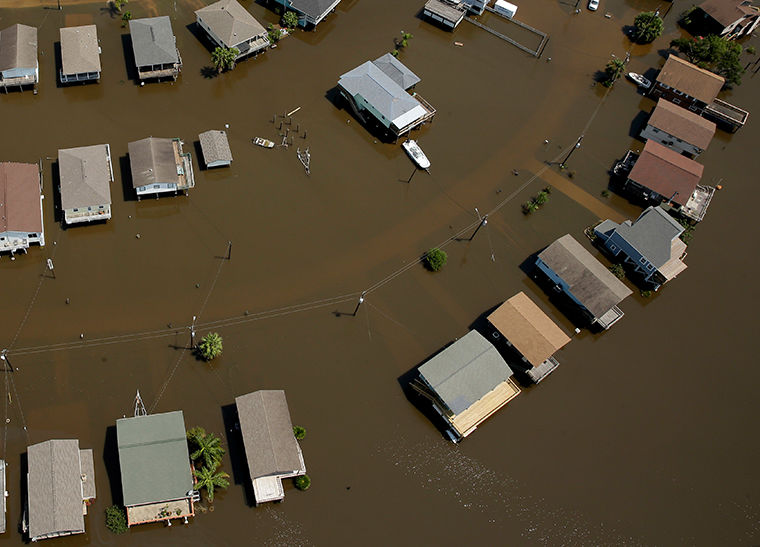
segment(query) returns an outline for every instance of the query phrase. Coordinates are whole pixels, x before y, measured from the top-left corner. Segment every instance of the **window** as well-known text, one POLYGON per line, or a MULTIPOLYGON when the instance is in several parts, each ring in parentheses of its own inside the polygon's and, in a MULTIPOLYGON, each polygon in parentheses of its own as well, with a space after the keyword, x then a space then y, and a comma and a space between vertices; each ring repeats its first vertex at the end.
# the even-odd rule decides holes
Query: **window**
POLYGON ((92 211, 92 207, 88 207, 88 211, 92 211))
POLYGON ((156 189, 160 188, 160 185, 159 184, 155 184, 154 187, 154 189, 156 189))
POLYGON ((647 264, 646 268, 648 268, 646 269, 650 271, 654 268, 653 267, 651 264, 647 264))
POLYGON ((647 260, 643 257, 642 256, 639 260, 639 261, 642 265, 646 265, 647 264, 647 260))
POLYGON ((26 237, 31 238, 36 238, 37 236, 37 234, 35 233, 31 233, 26 237))
POLYGON ((74 212, 78 212, 78 209, 76 208, 73 209, 74 212))
POLYGON ((672 102, 677 105, 680 105, 681 103, 682 102, 678 99, 674 98, 672 102))

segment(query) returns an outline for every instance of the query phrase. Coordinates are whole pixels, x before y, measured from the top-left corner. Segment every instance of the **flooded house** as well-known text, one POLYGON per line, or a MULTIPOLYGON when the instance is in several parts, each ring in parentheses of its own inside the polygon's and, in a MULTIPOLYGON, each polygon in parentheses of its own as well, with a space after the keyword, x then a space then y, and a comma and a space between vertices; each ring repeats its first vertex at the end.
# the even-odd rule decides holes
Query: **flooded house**
POLYGON ((191 154, 183 152, 183 142, 178 138, 158 138, 151 137, 128 143, 129 160, 133 185, 139 200, 141 196, 154 194, 157 198, 159 194, 172 192, 176 195, 178 191, 186 191, 194 186, 194 176, 191 154))
POLYGON ((33 85, 39 82, 39 74, 37 32, 37 28, 21 24, 16 24, 0 31, 0 87, 6 88, 18 86, 21 88, 26 85, 33 85))
POLYGON ((746 123, 749 113, 716 97, 725 84, 725 79, 718 75, 671 54, 667 59, 650 90, 649 95, 654 99, 662 98, 725 126, 731 131, 735 131, 746 123))
POLYGON ((430 401, 436 413, 442 417, 447 428, 446 433, 453 442, 457 442, 470 435, 483 422, 519 394, 520 390, 513 378, 513 371, 494 346, 477 331, 471 330, 418 368, 418 375, 410 384, 415 391, 430 401))
POLYGON ((103 144, 74 148, 58 150, 58 160, 60 183, 61 207, 64 213, 64 223, 71 224, 111 219, 111 196, 110 183, 114 180, 110 148, 109 144, 103 144))
POLYGON ((153 17, 129 20, 129 24, 134 60, 140 80, 155 79, 170 77, 176 80, 182 67, 182 62, 176 44, 176 39, 168 16, 153 17))
POLYGON ((239 52, 235 59, 238 60, 266 49, 270 44, 267 30, 242 6, 235 0, 221 0, 195 11, 198 26, 202 27, 215 45, 226 48, 236 48, 239 52))
POLYGON ((299 476, 306 474, 305 464, 300 446, 294 435, 293 427, 285 394, 283 390, 260 390, 235 398, 240 427, 256 504, 282 500, 285 496, 282 480, 299 476))
POLYGON ((10 162, 0 162, 0 196, 4 196, 0 206, 0 252, 8 252, 12 254, 19 251, 26 251, 32 243, 38 243, 41 247, 45 245, 42 208, 42 178, 39 165, 33 164, 10 162))
POLYGON ((539 383, 560 365, 553 355, 570 341, 569 336, 553 321, 523 292, 519 292, 501 305, 488 316, 488 321, 493 328, 490 341, 499 349, 503 346, 506 359, 513 370, 521 369, 533 383, 539 383))
POLYGON ((373 61, 368 61, 341 76, 338 83, 339 92, 347 101, 354 115, 365 124, 372 122, 392 137, 397 138, 430 120, 434 117, 436 110, 416 92, 408 91, 422 80, 389 52, 373 61))
POLYGON ((29 446, 27 450, 28 469, 27 474, 27 505, 24 516, 23 527, 31 542, 57 537, 85 533, 84 517, 87 513, 87 507, 96 496, 93 455, 92 449, 79 449, 79 440, 73 439, 65 440, 50 440, 29 446))
POLYGON ((707 0, 699 4, 689 17, 695 25, 705 29, 708 33, 722 36, 729 40, 751 35, 760 23, 760 8, 748 0, 707 0))
POLYGON ((207 168, 211 168, 225 166, 229 166, 233 160, 226 132, 219 130, 210 130, 200 134, 199 139, 204 162, 207 168))
POLYGON ((626 179, 622 186, 625 191, 649 204, 656 205, 664 204, 674 209, 687 218, 700 222, 705 215, 715 191, 713 187, 699 184, 704 170, 704 166, 652 140, 648 140, 639 156, 629 151, 623 162, 632 166, 626 176, 624 173, 627 167, 617 170, 626 179))
POLYGON ((283 14, 286 11, 293 11, 299 16, 299 26, 305 27, 310 26, 315 27, 335 9, 341 0, 274 0, 274 4, 282 5, 283 14))
POLYGON ((99 80, 101 73, 100 48, 97 36, 97 28, 94 24, 75 27, 60 28, 61 66, 59 73, 59 79, 61 83, 67 83, 93 81, 99 80))
POLYGON ((627 220, 620 224, 608 219, 602 222, 594 228, 594 234, 607 252, 612 256, 623 261, 647 286, 651 286, 656 291, 662 285, 673 279, 688 267, 684 262, 687 246, 680 238, 685 228, 659 206, 650 206, 634 221, 627 220))
POLYGON ((695 159, 707 148, 715 133, 716 129, 715 123, 673 103, 660 98, 646 125, 639 136, 646 140, 652 140, 679 153, 695 159))
POLYGON ((428 0, 424 5, 422 13, 423 15, 447 29, 454 29, 460 24, 466 14, 467 10, 466 6, 460 3, 451 2, 447 0, 428 0))
POLYGON ((183 411, 173 411, 164 413, 140 415, 116 420, 116 430, 123 501, 126 511, 128 526, 154 522, 166 522, 170 525, 172 519, 182 519, 186 524, 189 517, 194 516, 192 471, 185 428, 183 411))
POLYGON ((617 305, 633 292, 616 277, 599 261, 576 240, 567 233, 539 253, 535 262, 536 269, 549 280, 553 292, 564 295, 575 305, 585 321, 592 325, 597 325, 604 329, 608 329, 623 317, 624 313, 617 305))

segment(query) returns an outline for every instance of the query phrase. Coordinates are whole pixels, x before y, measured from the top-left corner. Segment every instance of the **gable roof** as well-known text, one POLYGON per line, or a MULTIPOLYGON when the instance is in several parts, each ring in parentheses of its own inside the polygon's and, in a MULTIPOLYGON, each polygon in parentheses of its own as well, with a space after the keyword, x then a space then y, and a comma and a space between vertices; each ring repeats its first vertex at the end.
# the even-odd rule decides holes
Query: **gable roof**
POLYGON ((395 57, 389 53, 386 53, 372 62, 377 67, 397 84, 405 90, 407 90, 422 80, 395 57))
POLYGON ((129 26, 136 66, 143 66, 179 63, 179 57, 176 45, 176 39, 173 33, 169 16, 158 16, 160 17, 144 18, 130 20, 129 26))
POLYGON ((76 148, 58 150, 58 159, 60 178, 61 206, 65 209, 111 204, 110 183, 112 179, 111 172, 112 168, 109 164, 109 154, 107 145, 103 144, 76 148))
POLYGON ((60 35, 62 67, 63 74, 77 74, 101 71, 100 52, 97 36, 97 27, 94 25, 60 28, 60 35))
POLYGON ((43 227, 41 205, 40 179, 39 166, 35 164, 8 162, 1 162, 0 167, 0 233, 11 231, 33 233, 42 233, 43 227))
POLYGON ((252 479, 266 476, 284 474, 299 470, 302 466, 300 449, 296 441, 284 390, 259 390, 236 398, 236 405, 250 473, 252 479))
POLYGON ((419 373, 437 393, 440 398, 454 414, 460 414, 498 386, 513 376, 513 372, 495 348, 478 331, 471 331, 419 367, 419 373))
POLYGON ((519 292, 504 303, 488 316, 489 321, 525 358, 531 365, 535 367, 540 365, 562 347, 570 342, 570 338, 523 292, 519 292))
POLYGON ((38 42, 37 41, 37 28, 21 24, 16 24, 0 31, 0 71, 4 71, 15 68, 34 68, 38 66, 37 55, 38 42))
POLYGON ((686 204, 695 190, 700 180, 704 170, 704 166, 652 140, 648 140, 628 176, 629 179, 647 188, 656 192, 668 200, 674 201, 682 206, 686 204))
POLYGON ((227 47, 231 47, 260 35, 266 32, 263 26, 242 6, 235 0, 220 0, 210 5, 195 11, 198 18, 202 20, 227 47))
POLYGON ((701 9, 724 27, 726 27, 739 20, 747 16, 760 14, 758 8, 753 6, 744 0, 706 0, 698 6, 701 9))
POLYGON ((199 138, 204 159, 207 164, 217 161, 232 161, 232 156, 226 132, 219 130, 210 130, 200 134, 199 138))
POLYGON ((50 440, 27 447, 28 465, 28 495, 29 509, 28 513, 29 535, 31 539, 62 532, 69 533, 80 533, 84 531, 82 484, 82 473, 79 444, 78 440, 50 440))
POLYGON ((130 506, 148 503, 155 503, 185 498, 193 485, 184 419, 182 410, 164 413, 118 419, 116 423, 120 470, 124 505, 130 506))
POLYGON ((290 5, 293 9, 305 14, 315 19, 318 19, 328 11, 336 0, 291 0, 290 5))
POLYGON ((678 90, 707 104, 712 103, 725 83, 725 79, 722 77, 671 54, 665 63, 658 76, 656 81, 678 90))
POLYGON ((582 305, 592 313, 595 317, 599 318, 633 292, 618 279, 600 262, 595 258, 576 240, 571 235, 567 234, 555 241, 540 253, 538 257, 569 286, 569 290, 582 305))
POLYGON ((711 141, 716 131, 716 124, 690 111, 660 97, 649 120, 648 124, 684 141, 705 150, 711 141))
POLYGON ((128 143, 128 148, 133 189, 156 183, 179 183, 179 175, 177 171, 177 161, 174 148, 173 139, 149 137, 141 140, 128 143))

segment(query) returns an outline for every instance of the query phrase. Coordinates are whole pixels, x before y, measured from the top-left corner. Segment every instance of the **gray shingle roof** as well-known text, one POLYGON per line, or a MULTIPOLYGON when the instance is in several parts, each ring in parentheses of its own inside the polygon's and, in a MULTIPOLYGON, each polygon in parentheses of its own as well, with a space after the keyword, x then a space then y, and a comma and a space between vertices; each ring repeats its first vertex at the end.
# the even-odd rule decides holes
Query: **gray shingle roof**
POLYGON ((199 138, 205 162, 207 164, 217 161, 232 161, 232 156, 226 132, 219 130, 210 130, 200 134, 199 138))
POLYGON ((182 410, 164 413, 120 419, 116 421, 117 437, 124 506, 161 502, 184 498, 193 485, 184 419, 182 410))
POLYGON ((300 470, 302 465, 298 443, 294 436, 290 415, 284 390, 260 390, 235 398, 250 474, 252 479, 266 476, 284 474, 300 470))
POLYGON ((387 53, 373 61, 373 64, 389 77, 397 84, 405 90, 407 90, 422 80, 395 57, 389 53, 387 53))
POLYGON ((290 5, 291 3, 292 8, 305 14, 315 19, 319 19, 330 7, 334 2, 334 0, 291 0, 290 5))
POLYGON ((265 33, 265 29, 248 11, 235 0, 218 0, 220 1, 195 11, 195 13, 222 41, 226 47, 231 47, 265 33))
POLYGON ((173 140, 168 138, 156 138, 151 137, 128 143, 128 148, 133 188, 137 188, 156 183, 179 183, 179 176, 177 172, 177 161, 174 154, 173 140))
POLYGON ((81 469, 79 444, 78 440, 49 440, 28 447, 28 498, 29 506, 28 519, 30 539, 58 533, 83 533, 84 529, 81 469))
POLYGON ((63 209, 71 209, 75 208, 111 204, 110 184, 111 180, 111 167, 109 163, 108 146, 105 144, 58 150, 58 158, 61 188, 61 204, 63 209))
POLYGON ((15 68, 33 68, 37 67, 37 28, 21 24, 16 24, 0 31, 0 71, 4 71, 15 68))
POLYGON ((169 16, 161 16, 149 18, 136 19, 129 21, 130 32, 135 60, 137 67, 145 66, 178 63, 179 59, 175 37, 173 33, 169 16))
POLYGON ((100 51, 97 36, 97 29, 95 25, 60 28, 60 34, 62 65, 62 70, 64 75, 97 72, 101 72, 100 51))
POLYGON ((600 317, 633 292, 629 289, 570 235, 568 234, 558 239, 538 255, 541 260, 569 285, 570 292, 596 317, 600 317))
POLYGON ((471 331, 431 359, 419 367, 419 373, 425 379, 454 414, 460 414, 500 384, 513 376, 513 372, 491 343, 476 331, 471 331))

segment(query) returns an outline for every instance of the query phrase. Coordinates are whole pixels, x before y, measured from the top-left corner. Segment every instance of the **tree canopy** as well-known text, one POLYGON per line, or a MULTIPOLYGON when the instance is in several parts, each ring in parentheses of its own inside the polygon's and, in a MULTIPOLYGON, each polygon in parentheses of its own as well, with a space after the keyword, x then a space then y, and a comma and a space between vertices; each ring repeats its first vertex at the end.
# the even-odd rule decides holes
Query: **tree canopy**
POLYGON ((291 11, 287 11, 282 18, 282 22, 284 26, 290 29, 295 28, 298 24, 298 20, 299 20, 298 16, 295 12, 291 11))
POLYGON ((187 437, 192 449, 191 458, 194 462, 197 460, 201 460, 204 466, 215 469, 218 465, 226 451, 221 445, 221 439, 212 433, 208 433, 201 427, 194 427, 187 432, 187 437))
POLYGON ((212 332, 203 337, 198 347, 201 356, 204 360, 209 361, 221 355, 223 350, 223 339, 218 333, 212 332))
POLYGON ((215 488, 226 488, 230 485, 228 480, 229 476, 226 472, 218 471, 216 467, 204 467, 199 470, 194 470, 195 482, 196 489, 206 488, 207 496, 209 502, 213 502, 215 488))
POLYGON ((615 82, 623 73, 625 69, 625 63, 622 59, 616 58, 612 58, 607 64, 605 68, 605 73, 607 77, 602 83, 605 87, 611 87, 615 82))
POLYGON ((664 27, 663 20, 654 12, 642 12, 635 17, 634 24, 633 39, 638 43, 646 44, 652 42, 662 34, 664 27))
POLYGON ((230 70, 234 68, 236 59, 240 52, 237 48, 216 47, 213 51, 211 56, 213 64, 220 74, 224 70, 230 70))
POLYGON ((735 42, 725 40, 716 35, 709 35, 705 37, 698 36, 693 38, 681 38, 671 41, 670 46, 684 54, 690 62, 700 67, 711 71, 724 77, 728 85, 740 84, 744 69, 741 65, 740 58, 742 51, 742 46, 735 42))

